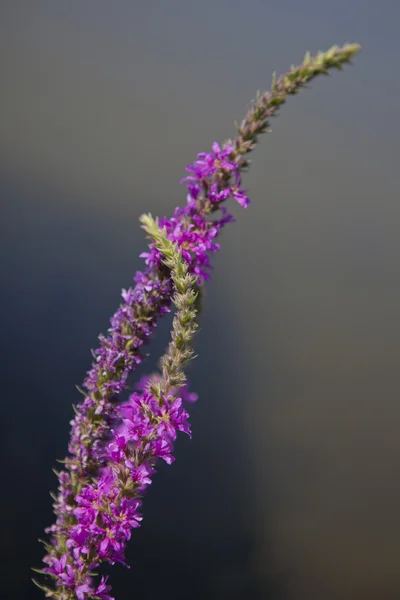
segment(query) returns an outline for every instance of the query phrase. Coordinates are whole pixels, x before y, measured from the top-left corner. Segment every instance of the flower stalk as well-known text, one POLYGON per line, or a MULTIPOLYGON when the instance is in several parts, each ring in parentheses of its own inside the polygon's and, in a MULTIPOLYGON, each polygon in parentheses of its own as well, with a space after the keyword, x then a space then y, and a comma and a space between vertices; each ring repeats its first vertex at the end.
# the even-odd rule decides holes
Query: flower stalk
POLYGON ((94 571, 103 563, 125 563, 124 552, 133 528, 139 527, 142 519, 140 511, 143 494, 151 483, 157 461, 161 458, 170 465, 173 461, 173 445, 179 430, 191 435, 185 403, 196 400, 196 395, 188 391, 184 367, 194 356, 192 341, 198 327, 196 302, 201 287, 210 277, 211 266, 210 255, 220 249, 217 239, 223 226, 234 220, 224 204, 232 197, 245 209, 250 203, 246 190, 242 188, 242 173, 250 163, 245 156, 253 150, 260 134, 268 131, 270 119, 285 102, 319 74, 328 74, 332 68, 341 69, 359 50, 358 44, 348 44, 340 48, 336 46, 313 57, 307 53, 302 64, 277 79, 274 75, 271 91, 259 94, 238 129, 237 137, 220 145, 215 141, 210 152, 198 154, 197 161, 185 168, 189 174, 181 181, 187 186, 187 201, 184 207, 176 209, 172 218, 153 219, 150 214, 141 216, 142 226, 150 238, 149 251, 142 254, 147 268, 136 273, 134 287, 122 291, 123 302, 111 320, 108 335, 99 337, 100 345, 94 353, 94 361, 83 384, 84 399, 75 409, 68 455, 58 476, 59 486, 54 505, 56 522, 46 530, 51 539, 44 544, 47 552, 44 561, 47 566, 38 572, 50 579, 50 584, 35 583, 45 592, 46 597, 61 600, 113 600, 106 577, 96 580, 94 571), (120 403, 120 393, 127 388, 129 376, 143 360, 141 349, 149 340, 159 319, 175 307, 170 343, 160 363, 160 373, 141 380, 127 402, 120 403))

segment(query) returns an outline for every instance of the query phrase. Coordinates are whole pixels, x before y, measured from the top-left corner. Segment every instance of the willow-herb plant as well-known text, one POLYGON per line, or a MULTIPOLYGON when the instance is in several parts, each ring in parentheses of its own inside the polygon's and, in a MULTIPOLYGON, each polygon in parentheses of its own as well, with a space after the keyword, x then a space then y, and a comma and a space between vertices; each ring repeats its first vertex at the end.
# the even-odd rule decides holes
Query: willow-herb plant
POLYGON ((328 73, 331 68, 341 69, 359 50, 359 44, 347 44, 340 48, 335 46, 312 57, 307 53, 302 64, 272 82, 272 90, 259 94, 238 129, 238 136, 220 145, 214 141, 211 152, 199 154, 193 165, 185 167, 189 174, 182 181, 188 189, 186 206, 175 210, 173 217, 155 220, 149 215, 142 216, 141 223, 150 239, 149 252, 141 254, 146 264, 145 271, 136 273, 134 287, 122 291, 123 302, 112 318, 108 336, 99 336, 100 345, 94 352, 94 361, 83 384, 83 401, 75 407, 68 453, 61 472, 55 472, 59 480, 58 494, 53 496, 56 521, 47 531, 45 568, 37 571, 44 576, 37 584, 45 593, 46 597, 61 600, 112 600, 106 577, 97 578, 95 571, 103 564, 125 563, 124 552, 133 528, 139 527, 142 519, 140 511, 142 496, 151 482, 157 460, 161 458, 169 464, 173 462, 173 444, 179 430, 191 435, 185 405, 198 399, 196 394, 189 392, 183 367, 193 357, 192 340, 196 331, 197 299, 201 286, 210 276, 210 255, 221 247, 216 241, 222 227, 233 220, 223 203, 232 196, 243 208, 251 204, 246 191, 241 186, 241 173, 249 164, 246 155, 253 150, 260 134, 268 130, 270 119, 285 101, 318 75, 328 73), (160 317, 169 310, 172 304, 176 309, 169 346, 160 363, 160 373, 141 379, 126 403, 119 401, 120 393, 127 388, 128 377, 142 361, 141 347, 148 341, 160 317))

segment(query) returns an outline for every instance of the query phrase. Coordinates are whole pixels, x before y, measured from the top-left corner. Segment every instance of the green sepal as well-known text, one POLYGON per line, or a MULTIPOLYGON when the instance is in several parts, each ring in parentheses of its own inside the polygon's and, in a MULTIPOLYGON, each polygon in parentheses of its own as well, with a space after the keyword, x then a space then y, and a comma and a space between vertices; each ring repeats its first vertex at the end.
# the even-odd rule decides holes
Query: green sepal
POLYGON ((54 551, 54 547, 52 546, 47 542, 39 538, 38 541, 43 544, 47 552, 49 552, 54 551))
POLYGON ((52 590, 46 586, 45 586, 41 584, 36 580, 33 578, 32 577, 32 581, 37 587, 43 591, 47 592, 51 592, 52 590))
POLYGON ((39 574, 47 576, 51 576, 55 578, 56 578, 56 575, 52 574, 45 571, 43 569, 31 568, 31 570, 39 574))
POLYGON ((75 387, 78 391, 79 392, 86 398, 88 395, 86 391, 82 389, 79 385, 75 385, 75 387))

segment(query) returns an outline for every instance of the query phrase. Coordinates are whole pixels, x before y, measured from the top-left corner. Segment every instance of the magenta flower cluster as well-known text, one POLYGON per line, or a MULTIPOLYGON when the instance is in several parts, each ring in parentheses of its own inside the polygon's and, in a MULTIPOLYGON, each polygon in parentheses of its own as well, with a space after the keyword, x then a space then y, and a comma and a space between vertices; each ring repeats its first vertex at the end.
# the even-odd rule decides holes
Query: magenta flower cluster
MULTIPOLYGON (((138 391, 131 395, 127 403, 118 405, 118 397, 127 386, 128 376, 142 360, 139 349, 149 339, 158 319, 170 309, 173 285, 161 252, 151 244, 149 251, 141 255, 146 261, 146 271, 136 273, 134 287, 121 292, 124 302, 112 318, 108 336, 99 336, 100 346, 94 353, 95 361, 84 382, 85 398, 76 409, 65 470, 59 473, 59 493, 55 500, 56 523, 47 530, 51 537, 43 571, 54 579, 54 588, 46 588, 47 595, 62 600, 111 599, 110 588, 105 577, 96 585, 92 572, 103 563, 125 563, 124 552, 132 530, 141 525, 141 499, 155 472, 155 461, 161 458, 170 465, 173 461, 173 443, 179 430, 190 435, 189 416, 184 407, 184 402, 196 400, 196 395, 188 392, 187 386, 171 390, 160 398, 151 393, 148 379, 140 382, 138 391)), ((160 219, 159 226, 165 230, 168 238, 178 246, 186 263, 200 284, 210 278, 210 254, 220 249, 216 240, 221 228, 234 219, 220 203, 233 196, 244 208, 250 203, 245 191, 241 189, 239 166, 234 159, 234 147, 227 143, 222 149, 215 141, 212 152, 199 154, 194 164, 187 167, 189 175, 183 179, 188 190, 186 207, 176 209, 173 217, 160 219), (218 208, 222 212, 215 218, 218 208)))
MULTIPOLYGON (((210 261, 210 254, 220 250, 220 245, 215 241, 220 230, 225 224, 234 220, 225 207, 221 206, 222 202, 232 197, 245 207, 251 204, 245 190, 240 189, 241 177, 239 164, 230 158, 235 155, 234 146, 228 143, 223 148, 215 141, 212 146, 213 151, 209 153, 199 153, 196 161, 185 169, 191 174, 181 180, 181 184, 186 182, 188 191, 186 207, 176 208, 173 218, 161 218, 158 224, 166 229, 169 239, 177 244, 182 250, 182 256, 190 264, 190 269, 198 278, 199 283, 209 280, 212 267, 210 261), (221 217, 212 221, 208 220, 207 216, 218 209, 221 211, 221 217)), ((146 258, 146 265, 159 267, 162 258, 157 249, 153 248, 148 252, 142 253, 141 257, 146 258)))
POLYGON ((141 218, 146 230, 153 238, 149 251, 141 255, 146 261, 146 270, 135 275, 135 287, 122 291, 123 302, 113 317, 107 336, 100 336, 100 346, 94 353, 95 360, 83 384, 85 398, 75 411, 65 469, 58 473, 59 485, 54 505, 56 523, 49 528, 50 543, 46 543, 45 568, 39 572, 52 579, 51 586, 38 584, 45 592, 46 597, 61 600, 113 600, 105 576, 96 582, 94 570, 104 563, 125 563, 125 549, 133 529, 140 526, 142 496, 151 483, 157 460, 162 459, 171 465, 173 459, 173 444, 179 430, 191 435, 185 404, 197 398, 186 388, 182 367, 192 356, 190 342, 196 330, 194 303, 196 299, 195 285, 199 286, 211 277, 210 255, 220 249, 217 239, 222 227, 234 219, 222 204, 231 197, 244 207, 250 204, 246 191, 241 188, 241 171, 249 164, 244 156, 253 150, 259 135, 267 131, 270 119, 289 96, 295 94, 315 77, 334 68, 341 69, 359 50, 358 44, 348 44, 340 48, 335 46, 312 57, 307 53, 302 64, 291 69, 272 84, 272 91, 260 94, 240 125, 237 137, 221 146, 214 141, 211 152, 198 154, 196 162, 186 168, 188 175, 181 181, 187 185, 187 202, 183 208, 177 208, 173 216, 154 222, 149 215, 141 218), (149 340, 159 318, 169 310, 172 303, 177 307, 168 351, 161 361, 161 374, 141 381, 126 403, 121 404, 120 393, 127 388, 129 374, 142 362, 141 348, 149 340))
POLYGON ((67 552, 59 558, 49 554, 44 561, 50 565, 43 571, 57 576, 58 584, 74 592, 79 600, 92 597, 110 600, 110 587, 103 576, 98 586, 93 586, 93 580, 87 572, 96 568, 103 562, 114 564, 118 562, 126 566, 124 555, 126 544, 131 536, 131 530, 140 526, 142 518, 140 513, 141 497, 151 482, 151 477, 155 471, 154 467, 155 459, 161 458, 170 465, 173 461, 173 443, 179 430, 191 435, 187 412, 183 407, 183 401, 196 401, 196 395, 188 392, 187 387, 181 388, 179 397, 173 389, 162 405, 147 389, 148 378, 143 378, 139 385, 140 391, 131 395, 128 402, 117 407, 114 412, 118 420, 111 432, 111 440, 104 444, 103 455, 107 466, 102 468, 93 482, 83 488, 75 498, 76 507, 71 510, 76 522, 69 529, 69 537, 66 542, 67 552))

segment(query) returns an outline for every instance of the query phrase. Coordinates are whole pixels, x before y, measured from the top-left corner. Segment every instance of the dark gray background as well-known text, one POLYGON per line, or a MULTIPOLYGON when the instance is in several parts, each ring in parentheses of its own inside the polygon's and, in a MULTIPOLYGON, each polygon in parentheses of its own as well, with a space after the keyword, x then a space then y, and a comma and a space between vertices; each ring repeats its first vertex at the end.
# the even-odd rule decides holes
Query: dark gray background
MULTIPOLYGON (((338 0, 154 1, 2 1, 0 5, 0 131, 2 380, 2 559, 1 598, 40 599, 30 582, 30 565, 40 566, 42 551, 37 539, 52 520, 50 490, 57 484, 51 469, 66 452, 72 403, 79 400, 73 384, 81 382, 90 363, 90 350, 119 303, 119 289, 129 286, 146 243, 137 219, 143 211, 166 215, 186 199, 179 181, 195 154, 234 134, 233 120, 242 118, 257 89, 268 88, 273 70, 281 73, 305 53, 350 41, 359 41, 363 48, 353 67, 318 81, 284 106, 271 134, 262 138, 245 181, 254 204, 246 211, 234 206, 237 222, 224 231, 213 279, 207 289, 191 380, 201 399, 192 411, 194 440, 180 439, 175 466, 161 469, 144 504, 144 528, 134 532, 129 554, 132 570, 112 569, 116 598, 319 600, 394 600, 400 597, 399 375, 400 233, 399 172, 399 1, 338 0)), ((169 337, 167 319, 156 336, 148 369, 152 368, 169 337)))

